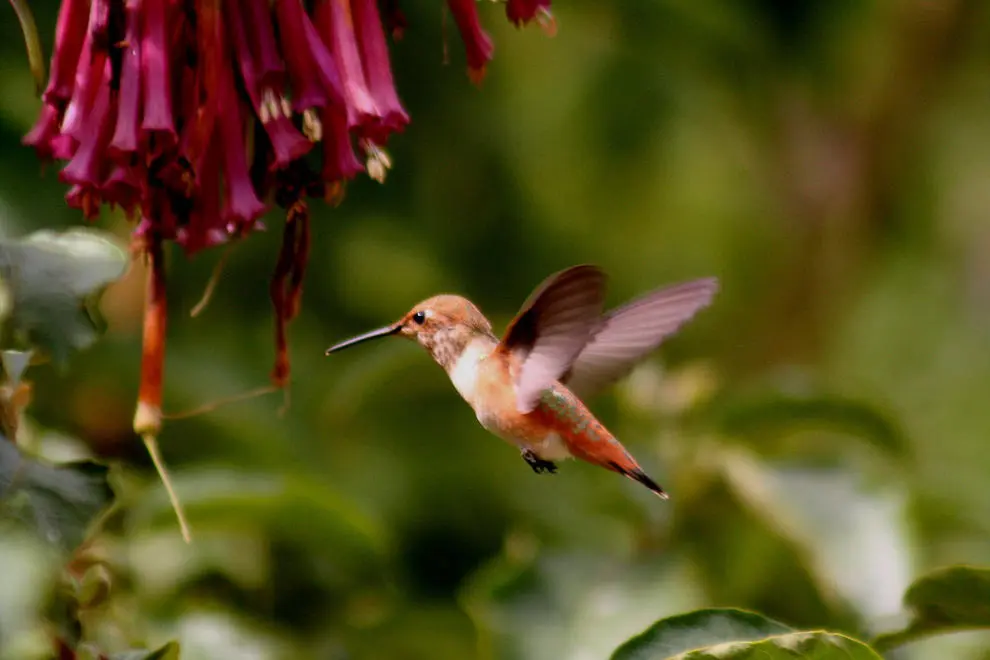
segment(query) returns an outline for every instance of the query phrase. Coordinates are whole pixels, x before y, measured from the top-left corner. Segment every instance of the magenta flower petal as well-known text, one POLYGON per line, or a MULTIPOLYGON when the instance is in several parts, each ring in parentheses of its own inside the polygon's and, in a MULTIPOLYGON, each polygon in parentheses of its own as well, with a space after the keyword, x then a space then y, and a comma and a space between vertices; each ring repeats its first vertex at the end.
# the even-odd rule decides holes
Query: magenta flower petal
POLYGON ((469 77, 475 84, 479 84, 484 77, 487 64, 493 57, 494 46, 489 36, 480 25, 477 9, 477 4, 475 0, 446 0, 465 45, 469 77))
POLYGON ((146 132, 160 135, 173 143, 176 137, 172 106, 170 67, 167 42, 168 32, 166 0, 143 0, 140 8, 143 13, 143 34, 140 46, 141 78, 143 97, 143 116, 141 127, 146 132))
POLYGON ((318 31, 330 48, 341 76, 347 109, 347 121, 350 128, 372 125, 381 115, 372 98, 365 79, 353 24, 348 0, 317 0, 314 19, 318 31))
POLYGON ((100 200, 98 196, 94 195, 92 190, 79 185, 72 185, 66 194, 65 198, 68 206, 82 211, 84 218, 91 220, 99 217, 99 210, 100 200))
POLYGON ((125 9, 126 22, 125 43, 123 50, 120 86, 118 97, 118 112, 116 128, 110 144, 111 153, 116 156, 126 153, 132 153, 137 150, 139 141, 139 120, 141 108, 141 56, 140 52, 142 19, 141 10, 142 0, 128 0, 125 9))
POLYGON ((139 204, 141 197, 141 179, 136 168, 128 165, 116 164, 100 188, 102 199, 113 205, 120 206, 128 216, 132 216, 139 204))
POLYGON ((62 0, 56 26, 55 45, 51 60, 51 67, 49 81, 43 95, 43 100, 48 103, 65 103, 71 98, 75 82, 76 69, 81 60, 80 56, 88 29, 89 2, 85 0, 62 0))
POLYGON ((388 50, 377 5, 377 0, 353 0, 353 18, 369 90, 375 105, 381 116, 380 121, 368 136, 378 143, 383 145, 390 133, 402 131, 409 122, 409 118, 398 98, 390 65, 388 50))
POLYGON ((54 106, 46 102, 43 105, 37 121, 30 131, 22 139, 22 144, 34 148, 39 159, 43 161, 53 160, 54 150, 53 142, 59 134, 60 113, 54 106))

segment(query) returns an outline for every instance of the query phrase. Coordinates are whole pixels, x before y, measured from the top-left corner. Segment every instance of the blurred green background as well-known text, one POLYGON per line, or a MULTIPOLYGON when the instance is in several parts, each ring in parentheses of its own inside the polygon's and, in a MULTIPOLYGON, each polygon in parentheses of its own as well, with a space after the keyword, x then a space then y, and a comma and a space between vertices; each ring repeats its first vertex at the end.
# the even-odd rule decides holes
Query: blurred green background
MULTIPOLYGON (((130 428, 138 380, 143 280, 138 266, 103 298, 110 333, 63 372, 38 367, 30 424, 36 448, 53 458, 87 455, 120 462, 116 486, 124 507, 96 542, 112 566, 110 599, 96 616, 106 639, 160 642, 179 637, 185 658, 599 659, 662 616, 705 605, 750 607, 791 625, 867 635, 899 625, 900 597, 913 576, 936 566, 990 559, 990 260, 990 4, 976 0, 631 0, 562 2, 554 7, 560 31, 550 40, 535 26, 519 32, 506 22, 502 5, 482 2, 481 16, 496 42, 496 57, 480 90, 467 81, 460 38, 436 2, 404 2, 411 26, 392 52, 399 92, 414 121, 390 146, 395 165, 385 185, 360 179, 337 210, 314 204, 314 239, 302 314, 291 326, 292 405, 281 419, 277 394, 167 425, 160 442, 194 526, 195 544, 184 545, 146 454, 130 428), (555 477, 534 475, 511 447, 483 431, 438 367, 415 345, 392 339, 324 359, 323 349, 341 338, 392 321, 420 299, 446 290, 471 297, 501 330, 533 287, 550 272, 585 261, 608 271, 612 305, 661 284, 712 274, 723 281, 717 301, 620 386, 589 403, 673 498, 668 503, 605 470, 569 461, 555 477)), ((175 412, 266 383, 273 355, 268 281, 280 239, 281 217, 270 215, 269 229, 235 249, 207 312, 188 318, 220 253, 169 254, 170 308, 166 409, 175 412)), ((0 229, 8 236, 83 222, 62 200, 66 188, 19 142, 38 112, 18 25, 10 10, 0 25, 0 229)), ((37 555, 12 542, 0 545, 5 572, 22 577, 1 589, 8 608, 46 585, 37 555)), ((990 636, 966 634, 916 644, 897 657, 987 659, 990 636)), ((33 0, 31 4, 49 54, 58 2, 33 0)), ((130 226, 108 211, 99 223, 125 237, 130 226)))

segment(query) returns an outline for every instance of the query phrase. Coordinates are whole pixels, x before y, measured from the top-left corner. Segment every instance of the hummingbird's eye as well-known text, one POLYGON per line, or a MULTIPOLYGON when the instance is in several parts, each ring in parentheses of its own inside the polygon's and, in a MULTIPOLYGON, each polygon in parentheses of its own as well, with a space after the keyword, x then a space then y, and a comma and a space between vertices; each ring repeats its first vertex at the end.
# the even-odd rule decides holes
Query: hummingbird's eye
POLYGON ((421 325, 425 322, 426 315, 424 311, 417 311, 412 317, 412 319, 416 324, 421 325))

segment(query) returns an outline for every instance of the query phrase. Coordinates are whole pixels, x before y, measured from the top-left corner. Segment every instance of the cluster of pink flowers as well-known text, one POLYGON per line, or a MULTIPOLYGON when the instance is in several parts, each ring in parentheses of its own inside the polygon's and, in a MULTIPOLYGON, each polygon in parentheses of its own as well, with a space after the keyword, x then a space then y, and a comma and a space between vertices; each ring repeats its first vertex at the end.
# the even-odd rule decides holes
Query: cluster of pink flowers
MULTIPOLYGON (((381 13, 376 0, 62 0, 50 75, 39 120, 24 140, 45 160, 67 161, 59 177, 69 185, 68 203, 93 218, 103 203, 120 206, 139 218, 138 236, 177 241, 189 254, 253 231, 270 202, 289 208, 306 197, 337 199, 345 182, 363 171, 381 180, 390 162, 384 148, 391 134, 402 131, 410 120, 395 91, 382 15, 394 38, 400 37, 406 21, 394 0, 385 0, 381 13), (319 145, 320 165, 306 156, 319 145)), ((468 70, 479 81, 494 50, 490 39, 479 23, 477 0, 446 0, 465 43, 468 70)), ((508 0, 505 13, 518 25, 549 16, 549 0, 508 0)))
MULTIPOLYGON (((285 230, 270 292, 275 309, 277 355, 271 381, 279 388, 289 381, 284 325, 297 313, 309 245, 308 197, 339 203, 346 182, 362 172, 382 181, 391 162, 385 148, 390 136, 405 129, 410 120, 398 97, 389 60, 388 29, 393 39, 400 39, 407 21, 393 0, 329 0, 61 0, 49 77, 38 122, 24 139, 44 161, 64 161, 59 177, 68 185, 67 203, 93 219, 104 204, 123 208, 136 221, 135 245, 151 264, 145 320, 145 355, 140 403, 159 411, 165 321, 163 241, 175 241, 188 254, 243 237, 261 227, 259 218, 274 204, 286 210, 285 230)), ((480 24, 477 0, 445 0, 463 39, 469 76, 479 82, 493 53, 492 41, 480 24)), ((552 30, 549 0, 505 0, 507 17, 519 27, 534 20, 552 30)))

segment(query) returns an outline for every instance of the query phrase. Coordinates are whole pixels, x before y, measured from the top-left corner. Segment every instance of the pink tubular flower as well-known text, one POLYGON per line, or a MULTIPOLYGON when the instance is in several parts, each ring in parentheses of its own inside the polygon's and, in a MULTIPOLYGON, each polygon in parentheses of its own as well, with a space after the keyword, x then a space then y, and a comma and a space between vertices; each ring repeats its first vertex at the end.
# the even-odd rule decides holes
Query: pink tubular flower
POLYGON ((409 117, 400 103, 396 92, 390 65, 387 46, 377 6, 377 0, 352 0, 353 18, 358 38, 358 42, 370 93, 373 101, 380 114, 379 123, 369 132, 369 137, 377 143, 385 143, 390 133, 402 131, 409 122, 409 117))
POLYGON ((141 127, 146 132, 159 134, 171 143, 175 140, 175 131, 173 119, 169 53, 166 39, 168 33, 166 0, 142 0, 139 11, 135 13, 134 18, 143 13, 143 37, 140 47, 141 77, 144 109, 141 127))
POLYGON ((57 105, 67 103, 72 94, 76 69, 80 61, 80 55, 88 30, 89 4, 87 0, 64 0, 61 5, 57 22, 55 40, 56 48, 51 61, 51 69, 48 84, 42 97, 46 104, 57 105))
POLYGON ((373 125, 381 116, 372 98, 367 86, 354 30, 349 0, 316 0, 315 23, 320 36, 329 44, 339 71, 343 87, 349 128, 365 128, 373 125))
POLYGON ((143 0, 128 0, 125 11, 127 23, 122 56, 122 69, 119 87, 118 109, 116 129, 110 144, 110 148, 117 156, 137 152, 139 137, 139 119, 141 112, 141 54, 142 24, 140 11, 143 0))
MULTIPOLYGON (((330 100, 330 91, 324 85, 318 73, 318 65, 305 25, 309 20, 299 0, 275 0, 274 7, 280 34, 291 37, 283 40, 283 55, 286 62, 288 74, 293 92, 293 108, 298 112, 303 112, 309 109, 326 107, 330 100)), ((334 102, 341 103, 342 93, 338 93, 334 102)), ((335 91, 339 91, 339 80, 335 91)), ((336 75, 335 64, 333 70, 336 75)))
POLYGON ((272 81, 274 74, 270 70, 266 79, 262 78, 248 40, 248 18, 238 10, 228 11, 225 17, 229 24, 232 42, 246 91, 270 140, 274 155, 271 167, 277 169, 287 168, 290 162, 305 155, 310 149, 312 145, 293 125, 290 119, 291 108, 288 103, 273 87, 266 86, 265 80, 272 81))
POLYGON ((469 78, 476 84, 480 84, 485 75, 487 64, 493 57, 494 46, 489 36, 481 26, 475 0, 446 0, 465 45, 469 78))

